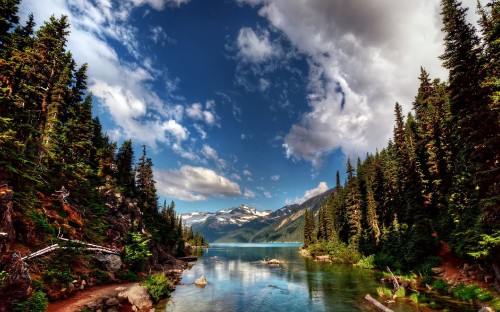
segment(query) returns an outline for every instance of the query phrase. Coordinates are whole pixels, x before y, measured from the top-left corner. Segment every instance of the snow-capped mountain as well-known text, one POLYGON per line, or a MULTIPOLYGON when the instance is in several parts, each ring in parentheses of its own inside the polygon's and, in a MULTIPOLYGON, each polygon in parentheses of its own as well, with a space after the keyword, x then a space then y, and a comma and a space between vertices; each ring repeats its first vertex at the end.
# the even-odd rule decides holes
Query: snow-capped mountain
POLYGON ((199 227, 205 224, 210 224, 210 228, 218 228, 221 226, 232 224, 241 226, 243 224, 260 217, 266 217, 273 212, 269 210, 263 211, 258 211, 254 208, 244 205, 239 205, 241 206, 231 208, 226 210, 220 210, 214 213, 208 212, 196 212, 181 214, 182 221, 187 226, 199 227))

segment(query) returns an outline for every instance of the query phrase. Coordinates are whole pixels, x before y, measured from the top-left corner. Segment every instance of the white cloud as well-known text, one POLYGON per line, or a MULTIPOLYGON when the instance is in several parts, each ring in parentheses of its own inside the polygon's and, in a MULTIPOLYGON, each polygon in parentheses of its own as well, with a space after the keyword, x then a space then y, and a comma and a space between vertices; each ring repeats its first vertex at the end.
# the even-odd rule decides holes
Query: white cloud
POLYGON ((242 139, 240 140, 245 140, 247 138, 246 134, 241 134, 240 138, 242 139))
POLYGON ((241 176, 237 175, 239 174, 233 173, 230 177, 235 180, 241 181, 241 176))
POLYGON ((248 170, 245 169, 242 173, 243 173, 243 175, 248 177, 252 176, 252 173, 248 170))
POLYGON ((216 114, 214 110, 215 106, 213 101, 207 101, 205 106, 205 110, 203 107, 200 103, 194 103, 186 109, 186 115, 191 118, 195 120, 203 121, 208 125, 214 125, 217 119, 218 119, 216 114))
POLYGON ((245 188, 244 195, 244 197, 249 198, 255 198, 255 193, 249 189, 247 188, 245 188))
POLYGON ((300 198, 295 198, 293 201, 289 199, 286 200, 286 204, 288 205, 293 203, 297 204, 301 204, 309 199, 313 197, 321 194, 327 191, 328 190, 328 186, 326 182, 320 182, 317 187, 309 190, 305 191, 304 195, 300 198))
POLYGON ((196 124, 192 125, 199 134, 201 139, 204 140, 208 137, 207 133, 204 130, 200 125, 196 124))
POLYGON ((280 175, 274 175, 269 178, 274 181, 278 181, 280 179, 280 175))
MULTIPOLYGON (((423 66, 434 76, 446 78, 446 72, 441 68, 438 56, 443 52, 439 1, 428 0, 404 2, 397 0, 384 0, 373 2, 317 0, 292 1, 286 0, 240 0, 258 8, 260 15, 268 19, 274 28, 287 37, 295 48, 309 58, 310 70, 308 81, 310 111, 302 115, 284 138, 284 147, 287 157, 308 161, 317 169, 327 155, 339 147, 347 155, 361 154, 385 146, 393 128, 393 105, 398 100, 408 112, 418 87, 419 66, 423 66)), ((253 54, 266 56, 265 43, 262 48, 253 54)))
POLYGON ((188 166, 186 165, 177 170, 162 170, 154 169, 154 174, 156 181, 156 185, 159 195, 177 198, 181 200, 190 201, 196 201, 205 200, 210 197, 232 197, 241 195, 240 186, 236 183, 231 181, 208 168, 188 166))
POLYGON ((151 88, 151 81, 164 80, 167 85, 176 86, 177 80, 171 81, 161 72, 155 69, 151 59, 141 56, 142 47, 136 37, 137 29, 129 25, 127 19, 135 6, 147 4, 158 10, 167 5, 176 5, 187 1, 158 0, 144 1, 125 1, 121 2, 78 0, 49 0, 45 1, 31 0, 24 0, 20 7, 21 20, 25 20, 30 12, 34 12, 37 25, 42 25, 53 13, 56 17, 67 14, 70 24, 70 34, 68 38, 68 47, 78 64, 88 63, 88 85, 98 105, 109 113, 116 126, 111 130, 114 139, 131 138, 137 142, 144 143, 155 149, 158 143, 170 146, 175 143, 179 144, 188 138, 189 132, 180 123, 184 109, 179 105, 172 105, 159 97, 151 88), (125 62, 120 59, 116 51, 108 42, 110 40, 120 42, 136 62, 125 62))
POLYGON ((227 161, 224 160, 219 158, 216 150, 206 144, 204 144, 202 150, 202 152, 207 158, 212 160, 213 161, 214 161, 218 168, 222 170, 226 168, 227 166, 227 161))
POLYGON ((148 4, 153 8, 157 10, 162 10, 167 6, 171 6, 178 7, 182 4, 188 3, 191 0, 128 0, 128 1, 132 2, 134 6, 141 6, 145 4, 148 4))
POLYGON ((272 197, 271 193, 268 191, 264 191, 263 194, 267 199, 271 199, 272 197))
POLYGON ((256 33, 252 28, 244 27, 240 29, 237 40, 238 55, 243 61, 255 63, 261 63, 266 61, 272 57, 280 54, 280 47, 273 45, 269 38, 269 31, 265 29, 259 30, 256 33))

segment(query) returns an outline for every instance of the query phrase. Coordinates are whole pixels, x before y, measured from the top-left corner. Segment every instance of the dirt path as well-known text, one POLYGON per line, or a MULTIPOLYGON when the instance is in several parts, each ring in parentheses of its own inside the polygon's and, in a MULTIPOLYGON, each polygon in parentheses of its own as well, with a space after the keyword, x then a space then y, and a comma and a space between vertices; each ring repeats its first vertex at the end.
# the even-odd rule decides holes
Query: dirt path
POLYGON ((85 304, 90 302, 99 298, 104 298, 113 296, 123 291, 130 286, 136 285, 139 283, 124 283, 122 284, 116 284, 100 286, 76 292, 74 296, 66 299, 50 303, 48 306, 47 312, 70 312, 79 311, 83 308, 85 304))
POLYGON ((462 283, 466 285, 474 284, 484 288, 486 288, 490 285, 487 285, 484 280, 479 280, 475 278, 472 278, 466 274, 461 269, 464 265, 452 252, 448 244, 442 241, 440 243, 441 247, 440 248, 439 255, 441 258, 441 263, 440 267, 444 269, 444 271, 441 276, 445 281, 450 281, 453 283, 462 283))

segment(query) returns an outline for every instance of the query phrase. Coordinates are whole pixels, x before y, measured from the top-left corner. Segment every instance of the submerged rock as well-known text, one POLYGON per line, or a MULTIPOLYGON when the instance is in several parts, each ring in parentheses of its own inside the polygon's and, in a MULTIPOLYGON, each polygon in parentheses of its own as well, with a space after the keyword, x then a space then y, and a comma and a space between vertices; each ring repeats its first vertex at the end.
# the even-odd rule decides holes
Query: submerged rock
POLYGON ((195 281, 195 285, 203 287, 205 287, 208 283, 206 279, 205 275, 202 275, 200 278, 195 281))

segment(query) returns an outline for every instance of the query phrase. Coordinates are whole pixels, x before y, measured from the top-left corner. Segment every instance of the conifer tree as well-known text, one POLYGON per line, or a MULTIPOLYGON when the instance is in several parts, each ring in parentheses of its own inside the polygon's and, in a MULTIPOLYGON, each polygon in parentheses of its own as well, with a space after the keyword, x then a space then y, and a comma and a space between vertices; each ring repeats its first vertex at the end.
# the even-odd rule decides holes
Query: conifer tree
POLYGON ((136 192, 135 179, 135 172, 133 168, 134 159, 134 155, 131 140, 127 140, 122 143, 116 155, 116 165, 117 167, 116 178, 118 186, 122 187, 124 192, 125 196, 131 197, 135 196, 136 192))
POLYGON ((349 226, 349 243, 354 246, 358 246, 362 230, 361 223, 361 217, 362 219, 361 210, 361 200, 358 187, 357 179, 354 175, 354 169, 351 164, 348 157, 347 164, 347 178, 346 189, 347 209, 346 214, 347 218, 347 222, 349 226))

